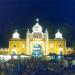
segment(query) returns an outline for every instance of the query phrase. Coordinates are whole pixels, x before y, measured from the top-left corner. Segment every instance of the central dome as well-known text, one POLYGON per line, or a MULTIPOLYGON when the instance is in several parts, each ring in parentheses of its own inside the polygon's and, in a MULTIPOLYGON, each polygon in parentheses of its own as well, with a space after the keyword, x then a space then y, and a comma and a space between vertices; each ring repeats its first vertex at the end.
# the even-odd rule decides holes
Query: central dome
POLYGON ((42 32, 42 28, 40 24, 38 23, 39 21, 39 19, 36 19, 36 23, 33 27, 33 29, 32 27, 33 32, 42 32))

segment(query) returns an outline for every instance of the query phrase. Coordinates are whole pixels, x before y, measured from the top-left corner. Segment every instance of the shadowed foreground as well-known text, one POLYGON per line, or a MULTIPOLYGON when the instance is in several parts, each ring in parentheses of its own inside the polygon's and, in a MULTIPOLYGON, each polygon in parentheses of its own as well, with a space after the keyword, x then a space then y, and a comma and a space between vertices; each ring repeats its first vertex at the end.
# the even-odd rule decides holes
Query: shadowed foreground
POLYGON ((32 58, 30 59, 21 59, 23 60, 19 59, 14 59, 7 61, 9 62, 4 62, 0 63, 0 75, 75 75, 74 71, 70 68, 68 67, 69 68, 64 68, 63 64, 62 64, 55 60, 44 60, 39 58, 39 59, 32 58))

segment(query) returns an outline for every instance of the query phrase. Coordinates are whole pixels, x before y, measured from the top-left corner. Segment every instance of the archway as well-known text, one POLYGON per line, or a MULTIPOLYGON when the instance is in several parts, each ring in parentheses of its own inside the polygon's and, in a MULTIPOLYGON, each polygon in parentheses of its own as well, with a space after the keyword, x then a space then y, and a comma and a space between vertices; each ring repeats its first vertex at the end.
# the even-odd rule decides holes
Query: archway
POLYGON ((42 46, 39 44, 35 44, 33 47, 32 56, 34 57, 38 57, 36 58, 42 57, 43 53, 42 50, 42 46))

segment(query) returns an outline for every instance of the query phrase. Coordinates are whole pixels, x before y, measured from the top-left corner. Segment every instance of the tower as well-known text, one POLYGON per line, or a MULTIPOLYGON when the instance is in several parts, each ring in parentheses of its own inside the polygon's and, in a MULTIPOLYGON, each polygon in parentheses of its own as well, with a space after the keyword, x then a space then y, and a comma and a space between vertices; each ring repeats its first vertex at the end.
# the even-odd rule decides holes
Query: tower
POLYGON ((48 55, 49 53, 49 37, 48 30, 46 28, 44 35, 45 33, 45 55, 48 55))
POLYGON ((13 33, 11 40, 10 38, 9 43, 9 48, 10 52, 8 53, 13 54, 25 54, 26 53, 25 49, 26 51, 25 44, 25 39, 21 39, 19 34, 17 30, 13 33))
POLYGON ((15 30, 15 31, 12 36, 12 37, 9 41, 9 45, 10 53, 13 54, 17 54, 19 49, 19 42, 20 38, 19 34, 17 30, 15 30))
POLYGON ((63 55, 64 54, 66 49, 66 41, 67 40, 63 39, 63 35, 62 34, 59 30, 59 28, 57 32, 55 35, 55 44, 56 48, 55 46, 56 54, 60 54, 61 51, 63 55))
POLYGON ((42 31, 42 27, 39 23, 39 19, 36 19, 36 23, 35 24, 32 28, 32 32, 30 33, 29 29, 27 32, 26 40, 27 50, 27 54, 30 55, 31 55, 34 49, 34 46, 38 44, 40 47, 41 45, 41 49, 44 54, 46 54, 46 45, 45 47, 46 41, 48 38, 43 35, 49 35, 47 33, 43 33, 42 31), (46 38, 46 39, 45 40, 45 38, 46 38))
POLYGON ((26 38, 26 54, 29 55, 30 55, 30 32, 28 28, 26 38))

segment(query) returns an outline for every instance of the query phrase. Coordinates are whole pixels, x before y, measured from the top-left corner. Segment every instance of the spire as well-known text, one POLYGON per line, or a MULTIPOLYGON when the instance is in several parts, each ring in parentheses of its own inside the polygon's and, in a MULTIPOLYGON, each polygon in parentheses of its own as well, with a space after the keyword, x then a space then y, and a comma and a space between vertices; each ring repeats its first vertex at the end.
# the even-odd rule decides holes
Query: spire
POLYGON ((27 33, 27 38, 30 38, 30 32, 28 28, 27 33))

